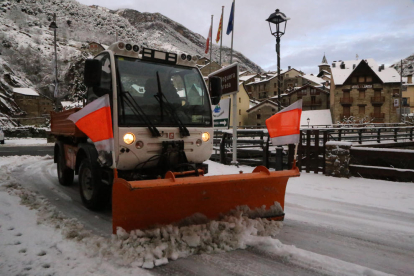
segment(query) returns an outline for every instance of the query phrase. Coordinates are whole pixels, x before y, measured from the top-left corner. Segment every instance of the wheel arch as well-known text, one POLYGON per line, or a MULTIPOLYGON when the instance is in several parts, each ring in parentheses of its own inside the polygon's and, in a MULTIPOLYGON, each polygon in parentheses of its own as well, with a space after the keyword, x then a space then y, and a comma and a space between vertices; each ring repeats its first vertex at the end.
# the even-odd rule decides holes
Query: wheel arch
POLYGON ((79 175, 79 171, 82 160, 86 158, 90 160, 92 162, 97 162, 98 154, 98 153, 94 145, 89 144, 85 143, 82 143, 78 145, 79 149, 77 152, 76 159, 75 173, 79 175))

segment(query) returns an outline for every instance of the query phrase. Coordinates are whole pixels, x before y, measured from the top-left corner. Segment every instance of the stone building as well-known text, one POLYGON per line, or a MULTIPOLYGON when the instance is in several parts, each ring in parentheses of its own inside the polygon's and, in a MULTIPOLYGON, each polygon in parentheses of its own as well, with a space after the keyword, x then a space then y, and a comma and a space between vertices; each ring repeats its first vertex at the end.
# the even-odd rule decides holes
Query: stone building
POLYGON ((203 76, 207 76, 213 72, 214 72, 222 68, 217 62, 213 61, 214 62, 209 63, 204 66, 201 67, 200 70, 203 76))
POLYGON ((334 61, 331 68, 332 74, 330 93, 330 107, 334 122, 342 121, 344 118, 348 118, 352 116, 356 119, 360 119, 365 118, 375 123, 394 123, 399 122, 399 116, 397 112, 400 87, 400 77, 398 72, 393 68, 385 68, 384 65, 378 66, 374 59, 368 59, 366 60, 334 61))
POLYGON ((50 113, 53 109, 53 101, 46 97, 41 95, 34 90, 30 88, 13 88, 13 98, 16 103, 26 114, 20 117, 20 124, 35 124, 44 123, 44 118, 49 116, 50 113))
POLYGON ((318 65, 319 69, 319 72, 317 76, 318 77, 330 82, 332 73, 331 70, 330 65, 329 65, 325 55, 324 54, 322 61, 320 65, 318 65))
POLYGON ((247 110, 248 117, 247 121, 247 125, 250 126, 254 126, 261 127, 266 126, 265 121, 269 118, 276 113, 277 113, 278 107, 277 103, 268 99, 267 99, 247 110))
MULTIPOLYGON (((304 100, 303 101, 302 108, 304 110, 316 110, 329 109, 329 90, 320 87, 316 87, 308 83, 302 87, 294 89, 281 95, 281 100, 282 106, 287 106, 295 102, 300 99, 304 100)), ((277 102, 277 96, 270 99, 277 102)))
MULTIPOLYGON (((404 109, 405 106, 406 110, 408 108, 410 109, 409 112, 410 113, 414 113, 414 84, 412 80, 412 74, 410 74, 403 78, 404 85, 403 83, 402 105, 404 109)), ((407 114, 408 112, 403 112, 403 114, 407 114)))
POLYGON ((90 53, 94 56, 98 55, 100 53, 106 49, 100 44, 96 42, 89 42, 89 47, 88 49, 90 53))

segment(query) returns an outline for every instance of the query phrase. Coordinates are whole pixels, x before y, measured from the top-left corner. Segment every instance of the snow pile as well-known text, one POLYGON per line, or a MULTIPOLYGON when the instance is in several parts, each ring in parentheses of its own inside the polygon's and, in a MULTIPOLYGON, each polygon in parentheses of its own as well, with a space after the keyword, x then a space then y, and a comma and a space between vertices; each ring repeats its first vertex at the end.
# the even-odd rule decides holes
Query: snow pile
MULTIPOLYGON (((280 214, 282 210, 279 204, 275 204, 268 211, 263 208, 250 211, 246 206, 241 206, 232 212, 230 216, 224 216, 220 221, 210 221, 204 224, 184 226, 169 225, 145 231, 135 230, 128 233, 119 227, 116 234, 109 238, 97 236, 87 229, 76 219, 66 217, 53 206, 43 197, 25 188, 14 180, 11 173, 15 167, 27 162, 31 162, 39 157, 20 157, 24 162, 15 163, 0 167, 0 181, 2 189, 6 189, 11 194, 19 196, 22 204, 37 211, 37 223, 49 225, 60 231, 64 238, 78 242, 84 245, 85 253, 90 258, 98 257, 105 262, 113 262, 117 265, 121 266, 151 268, 168 263, 170 261, 196 254, 207 253, 217 253, 239 249, 246 249, 246 243, 252 236, 273 237, 278 234, 283 224, 280 222, 257 218, 252 220, 249 216, 280 214)), ((51 158, 43 156, 42 160, 51 158)))

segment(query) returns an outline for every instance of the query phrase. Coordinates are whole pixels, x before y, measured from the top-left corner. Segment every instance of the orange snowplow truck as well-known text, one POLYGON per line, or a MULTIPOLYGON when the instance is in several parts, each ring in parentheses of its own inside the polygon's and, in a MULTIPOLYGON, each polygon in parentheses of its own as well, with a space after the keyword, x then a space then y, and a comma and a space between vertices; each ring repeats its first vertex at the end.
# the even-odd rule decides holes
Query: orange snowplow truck
MULTIPOLYGON (((183 53, 170 53, 118 42, 94 58, 85 62, 84 82, 87 87, 87 104, 108 93, 110 100, 114 147, 112 152, 98 151, 92 141, 67 118, 80 108, 51 113, 51 131, 57 140, 54 151, 54 161, 57 165, 58 178, 61 185, 72 185, 75 174, 78 175, 80 196, 85 206, 92 210, 98 210, 112 204, 113 231, 120 227, 128 231, 179 222, 196 214, 201 214, 208 219, 215 219, 241 206, 253 209, 262 208, 259 216, 274 219, 283 219, 284 196, 288 178, 300 175, 297 169, 279 172, 270 172, 267 168, 260 166, 250 173, 216 176, 208 176, 208 164, 202 163, 210 158, 213 147, 213 122, 211 105, 217 105, 221 97, 221 78, 211 78, 207 87, 196 65, 197 58, 183 53)), ((102 123, 98 120, 93 127, 97 128, 102 123)))

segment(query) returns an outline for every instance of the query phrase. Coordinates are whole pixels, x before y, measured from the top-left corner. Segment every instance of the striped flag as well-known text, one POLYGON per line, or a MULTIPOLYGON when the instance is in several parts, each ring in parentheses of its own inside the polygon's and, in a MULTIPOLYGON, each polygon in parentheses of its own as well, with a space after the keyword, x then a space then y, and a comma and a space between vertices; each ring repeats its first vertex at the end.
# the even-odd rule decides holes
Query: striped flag
POLYGON ((218 43, 220 40, 220 38, 222 30, 223 17, 223 13, 222 13, 220 21, 218 30, 216 39, 216 43, 218 43))
POLYGON ((98 151, 105 151, 109 152, 113 151, 114 147, 113 133, 112 124, 110 104, 109 95, 107 94, 90 103, 83 108, 77 112, 70 115, 68 119, 74 122, 78 128, 90 138, 94 142, 95 146, 98 151))
POLYGON ((205 52, 207 54, 209 50, 210 44, 210 39, 212 35, 212 28, 210 25, 209 33, 208 37, 206 41, 205 52))
POLYGON ((302 98, 291 105, 282 110, 266 120, 266 124, 271 140, 273 146, 278 145, 295 144, 299 143, 300 135, 300 122, 302 110, 302 98))

